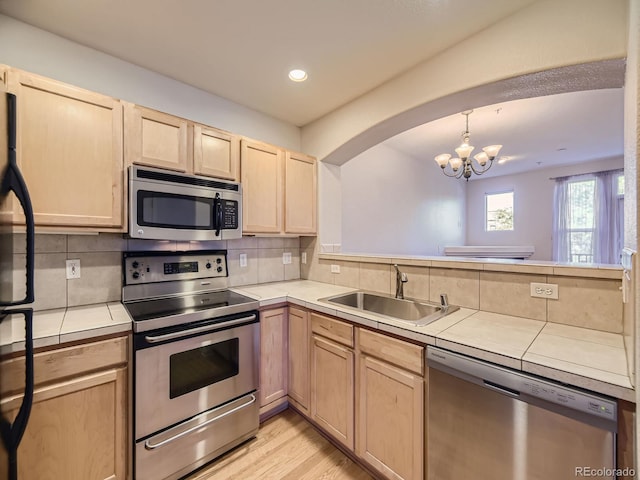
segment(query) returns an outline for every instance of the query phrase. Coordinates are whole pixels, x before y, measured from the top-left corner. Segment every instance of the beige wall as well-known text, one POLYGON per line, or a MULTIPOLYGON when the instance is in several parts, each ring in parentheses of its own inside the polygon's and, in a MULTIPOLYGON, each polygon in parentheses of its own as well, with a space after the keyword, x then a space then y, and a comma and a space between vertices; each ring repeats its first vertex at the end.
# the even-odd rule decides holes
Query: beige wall
MULTIPOLYGON (((637 251, 638 247, 638 232, 637 228, 638 218, 637 204, 640 199, 638 195, 638 165, 640 146, 640 127, 639 123, 640 105, 640 2, 633 0, 629 0, 629 9, 628 48, 625 84, 625 141, 625 191, 627 196, 635 198, 637 202, 625 202, 625 218, 632 221, 625 220, 625 246, 637 251)), ((638 268, 634 267, 636 272, 632 272, 635 298, 630 299, 631 304, 624 305, 631 312, 625 312, 625 339, 628 355, 631 351, 630 365, 635 364, 635 372, 640 371, 640 356, 637 349, 640 344, 640 282, 640 273, 638 268)), ((636 473, 640 454, 640 416, 636 413, 635 431, 636 429, 635 457, 636 473)), ((636 388, 636 405, 640 404, 640 390, 635 381, 636 388)), ((636 258, 633 265, 637 265, 636 258)))
MULTIPOLYGON (((304 151, 330 163, 341 164, 361 152, 398 132, 440 117, 455 113, 469 107, 490 104, 517 98, 542 95, 560 79, 560 86, 581 90, 581 78, 561 79, 550 77, 539 77, 536 84, 514 84, 514 91, 508 92, 503 87, 483 91, 488 98, 482 98, 482 92, 418 112, 411 112, 415 108, 454 94, 507 79, 564 66, 625 57, 627 37, 627 0, 549 0, 537 2, 408 71, 302 129, 302 147, 304 151), (394 119, 393 125, 384 125, 390 119, 394 119), (395 118, 405 113, 406 118, 395 118)), ((588 80, 596 82, 602 80, 596 77, 588 80)))
MULTIPOLYGON (((299 238, 265 238, 245 237, 241 239, 217 242, 185 242, 140 240, 126 239, 117 234, 83 235, 66 235, 45 234, 36 236, 35 273, 36 302, 32 305, 35 310, 41 310, 116 301, 121 301, 122 275, 122 251, 228 249, 228 287, 300 278, 299 238), (66 280, 66 259, 79 259, 81 263, 81 279, 66 280), (238 256, 242 253, 247 254, 247 267, 240 268, 238 256), (292 253, 292 264, 283 265, 282 257, 285 252, 292 253)), ((19 267, 25 263, 24 253, 19 251, 20 245, 24 246, 24 235, 19 235, 15 243, 18 250, 14 256, 14 298, 21 298, 24 294, 24 278, 20 278, 25 269, 19 267)))

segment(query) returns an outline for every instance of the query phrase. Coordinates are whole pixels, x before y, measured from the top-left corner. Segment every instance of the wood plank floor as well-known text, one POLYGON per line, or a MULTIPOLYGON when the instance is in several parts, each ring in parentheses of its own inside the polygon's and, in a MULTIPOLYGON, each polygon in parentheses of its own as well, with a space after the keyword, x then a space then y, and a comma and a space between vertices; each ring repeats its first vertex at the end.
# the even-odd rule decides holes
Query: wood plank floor
POLYGON ((368 473, 332 445, 296 412, 289 409, 266 421, 261 427, 255 439, 244 444, 189 476, 185 480, 215 480, 236 479, 249 480, 253 479, 270 480, 373 480, 368 473))

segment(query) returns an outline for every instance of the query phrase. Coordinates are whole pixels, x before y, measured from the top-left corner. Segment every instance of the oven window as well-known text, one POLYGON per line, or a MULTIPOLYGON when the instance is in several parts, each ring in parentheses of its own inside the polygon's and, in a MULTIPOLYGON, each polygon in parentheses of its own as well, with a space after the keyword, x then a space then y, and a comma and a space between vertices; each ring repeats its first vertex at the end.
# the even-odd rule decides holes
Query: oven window
POLYGON ((149 226, 161 228, 196 229, 209 230, 213 229, 214 212, 214 199, 210 198, 139 190, 137 194, 138 205, 137 222, 139 226, 149 226))
POLYGON ((234 338, 229 340, 187 351, 174 354, 170 356, 170 395, 171 399, 213 384, 234 376, 238 374, 238 368, 239 338, 234 338))

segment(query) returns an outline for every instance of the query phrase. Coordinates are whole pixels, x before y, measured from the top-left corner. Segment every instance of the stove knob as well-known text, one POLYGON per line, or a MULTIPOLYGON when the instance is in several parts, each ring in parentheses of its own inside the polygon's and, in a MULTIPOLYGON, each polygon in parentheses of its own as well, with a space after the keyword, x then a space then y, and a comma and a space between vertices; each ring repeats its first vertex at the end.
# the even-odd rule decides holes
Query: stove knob
POLYGON ((210 262, 207 262, 206 267, 208 269, 210 269, 212 266, 210 262))
POLYGON ((140 277, 140 273, 138 271, 134 271, 132 275, 133 279, 137 279, 136 280, 140 277))
POLYGON ((216 262, 217 264, 221 264, 222 263, 222 259, 221 258, 217 258, 216 262))
POLYGON ((134 261, 132 264, 132 268, 136 269, 140 266, 139 265, 138 261, 134 261))
POLYGON ((217 267, 217 272, 222 272, 223 270, 224 269, 220 266, 217 267))

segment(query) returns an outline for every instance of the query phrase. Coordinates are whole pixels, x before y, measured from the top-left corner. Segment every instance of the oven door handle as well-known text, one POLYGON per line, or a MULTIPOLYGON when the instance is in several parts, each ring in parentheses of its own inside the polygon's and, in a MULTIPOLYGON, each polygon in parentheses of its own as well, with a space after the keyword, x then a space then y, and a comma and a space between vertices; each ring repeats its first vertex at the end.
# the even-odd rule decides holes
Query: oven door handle
POLYGON ((255 394, 251 394, 251 399, 248 401, 224 413, 192 427, 169 438, 154 444, 149 441, 151 440, 146 440, 143 447, 147 450, 151 450, 159 448, 195 431, 200 429, 210 424, 247 407, 256 402, 256 398, 255 394))
POLYGON ((193 334, 213 331, 232 326, 254 320, 256 319, 256 315, 254 314, 249 316, 224 322, 189 329, 167 334, 150 336, 145 336, 145 340, 149 343, 156 343, 168 340, 171 340, 188 336, 193 334))

